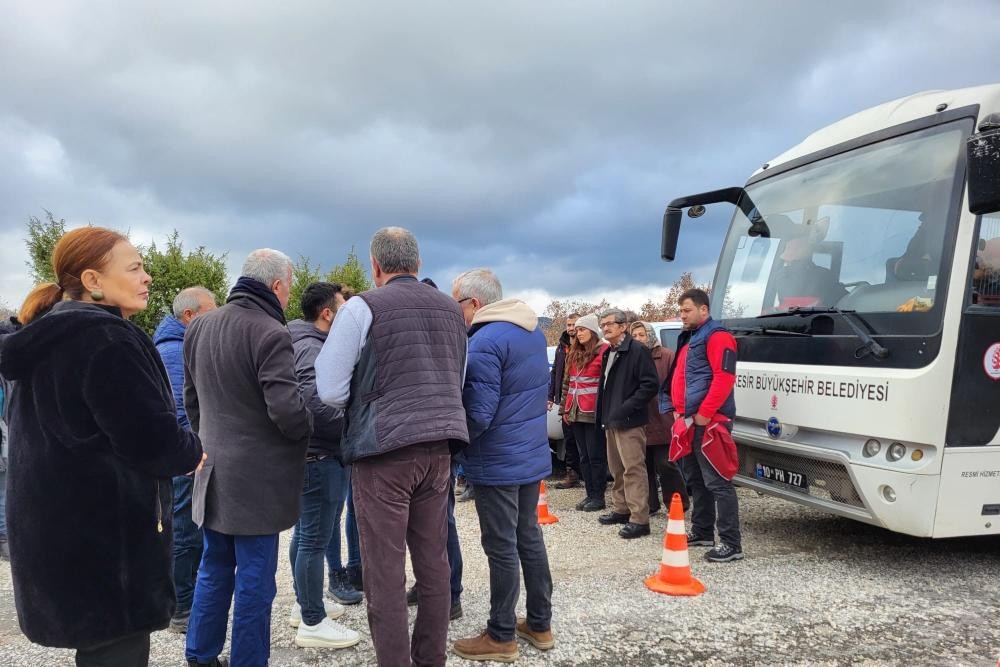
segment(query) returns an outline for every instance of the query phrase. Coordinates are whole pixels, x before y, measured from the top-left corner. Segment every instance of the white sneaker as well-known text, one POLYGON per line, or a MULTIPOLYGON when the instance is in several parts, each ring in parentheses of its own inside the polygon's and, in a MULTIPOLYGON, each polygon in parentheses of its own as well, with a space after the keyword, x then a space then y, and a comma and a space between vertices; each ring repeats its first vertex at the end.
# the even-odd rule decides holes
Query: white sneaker
MULTIPOLYGON (((345 614, 346 610, 344 606, 338 603, 326 601, 324 602, 326 614, 329 619, 337 619, 345 614)), ((298 628, 302 620, 300 607, 296 602, 293 606, 289 615, 288 623, 291 628, 298 628)))
POLYGON ((327 648, 346 648, 357 644, 360 640, 360 634, 325 617, 319 624, 312 626, 303 623, 299 625, 294 641, 297 646, 302 647, 327 648))

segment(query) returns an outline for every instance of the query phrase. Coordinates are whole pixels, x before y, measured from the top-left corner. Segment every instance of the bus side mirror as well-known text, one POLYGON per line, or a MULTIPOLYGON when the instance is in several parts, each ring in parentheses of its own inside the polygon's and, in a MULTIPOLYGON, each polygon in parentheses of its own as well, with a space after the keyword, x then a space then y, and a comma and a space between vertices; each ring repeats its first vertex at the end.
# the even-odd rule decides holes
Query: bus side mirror
POLYGON ((991 114, 979 126, 979 132, 969 137, 967 145, 969 208, 971 213, 979 215, 1000 211, 1000 114, 991 114))

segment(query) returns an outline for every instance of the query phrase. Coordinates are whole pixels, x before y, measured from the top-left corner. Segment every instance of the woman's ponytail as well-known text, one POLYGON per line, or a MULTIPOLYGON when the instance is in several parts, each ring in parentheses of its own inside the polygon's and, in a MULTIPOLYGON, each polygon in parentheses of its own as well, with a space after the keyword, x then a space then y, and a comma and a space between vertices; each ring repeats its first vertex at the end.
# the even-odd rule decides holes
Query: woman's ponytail
POLYGON ((18 319, 24 326, 43 315, 63 298, 64 291, 58 284, 51 282, 46 282, 35 287, 29 294, 18 311, 18 319))

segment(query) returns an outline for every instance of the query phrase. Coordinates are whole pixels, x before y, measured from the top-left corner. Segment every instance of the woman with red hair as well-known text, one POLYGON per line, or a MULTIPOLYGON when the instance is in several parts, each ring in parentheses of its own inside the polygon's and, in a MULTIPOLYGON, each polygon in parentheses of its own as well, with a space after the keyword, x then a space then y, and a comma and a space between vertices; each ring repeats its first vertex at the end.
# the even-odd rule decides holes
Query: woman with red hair
POLYGON ((101 228, 88 227, 66 232, 54 249, 53 266, 57 282, 41 284, 30 293, 18 314, 25 327, 0 340, 0 375, 12 383, 8 413, 11 439, 8 485, 8 530, 16 608, 21 629, 30 640, 43 645, 77 649, 76 665, 148 665, 150 632, 167 627, 175 606, 171 567, 171 477, 196 469, 203 457, 199 437, 177 424, 173 399, 164 368, 150 338, 127 318, 146 308, 150 281, 138 252, 122 234, 101 228))

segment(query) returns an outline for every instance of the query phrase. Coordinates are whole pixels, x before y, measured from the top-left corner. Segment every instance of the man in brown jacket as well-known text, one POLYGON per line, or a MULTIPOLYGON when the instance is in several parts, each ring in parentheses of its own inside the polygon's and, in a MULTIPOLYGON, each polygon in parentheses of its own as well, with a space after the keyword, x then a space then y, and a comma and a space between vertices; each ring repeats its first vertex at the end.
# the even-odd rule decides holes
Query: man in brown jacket
MULTIPOLYGON (((661 506, 657 491, 657 481, 662 492, 664 506, 668 509, 673 493, 680 493, 685 511, 690 506, 685 483, 677 465, 669 461, 668 456, 673 420, 672 413, 660 414, 657 395, 653 397, 649 404, 649 422, 646 426, 646 465, 649 488, 649 502, 650 514, 656 514, 661 506)), ((647 322, 637 321, 630 326, 630 333, 634 340, 649 347, 660 383, 664 382, 675 353, 661 344, 653 328, 647 322)))
POLYGON ((278 534, 298 522, 307 448, 313 419, 305 404, 294 373, 294 352, 283 314, 288 302, 293 265, 287 256, 270 248, 252 251, 243 267, 242 274, 224 306, 191 322, 184 344, 185 380, 185 404, 192 430, 199 434, 208 458, 193 484, 192 511, 194 521, 203 527, 205 547, 197 581, 187 636, 186 655, 189 665, 226 665, 218 657, 225 641, 230 603, 234 598, 231 664, 264 667, 269 659, 271 606, 276 593, 275 575, 278 556, 278 534))

